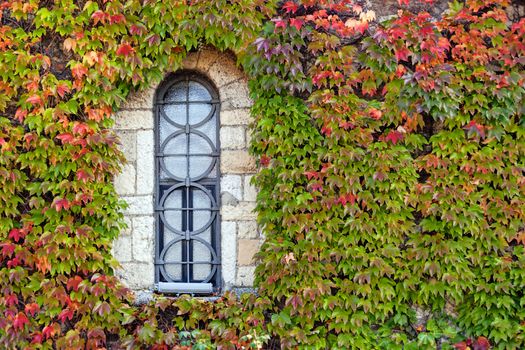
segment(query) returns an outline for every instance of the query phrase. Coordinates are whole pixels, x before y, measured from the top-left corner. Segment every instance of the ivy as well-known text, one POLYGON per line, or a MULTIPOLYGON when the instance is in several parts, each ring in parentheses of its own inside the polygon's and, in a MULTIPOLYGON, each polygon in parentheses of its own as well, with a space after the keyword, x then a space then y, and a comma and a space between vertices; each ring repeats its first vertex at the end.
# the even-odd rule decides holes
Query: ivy
POLYGON ((524 63, 525 21, 508 22, 506 0, 453 2, 439 21, 422 12, 401 11, 396 17, 378 24, 372 11, 357 1, 138 1, 17 0, 0 2, 0 343, 5 348, 49 349, 104 348, 196 348, 427 349, 515 349, 524 347, 525 225, 524 63), (260 170, 254 180, 259 189, 257 211, 266 239, 261 249, 256 276, 258 295, 233 296, 227 293, 212 302, 189 297, 161 298, 140 307, 112 274, 117 262, 111 257, 111 243, 124 227, 121 211, 126 204, 117 197, 111 181, 124 161, 110 119, 129 94, 161 80, 165 72, 178 69, 187 53, 206 45, 235 52, 250 80, 253 122, 252 152, 257 158, 260 170))

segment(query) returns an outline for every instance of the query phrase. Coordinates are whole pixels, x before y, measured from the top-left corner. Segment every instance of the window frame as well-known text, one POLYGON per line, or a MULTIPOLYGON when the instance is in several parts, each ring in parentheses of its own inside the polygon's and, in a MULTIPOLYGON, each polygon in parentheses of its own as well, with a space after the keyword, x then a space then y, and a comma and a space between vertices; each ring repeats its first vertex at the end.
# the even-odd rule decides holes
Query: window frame
MULTIPOLYGON (((154 105, 154 143, 155 181, 154 202, 155 224, 155 245, 154 276, 155 290, 162 293, 173 294, 203 294, 208 295, 220 293, 222 286, 221 237, 220 190, 221 175, 220 168, 220 114, 221 104, 219 91, 212 82, 200 72, 184 69, 171 74, 159 85, 155 92, 154 105), (192 183, 202 186, 210 192, 216 206, 210 209, 216 213, 210 226, 210 245, 215 254, 215 259, 212 258, 211 270, 216 265, 216 270, 209 282, 166 282, 161 280, 163 275, 161 270, 164 264, 160 257, 163 238, 162 220, 163 206, 162 200, 169 191, 174 191, 175 186, 189 187, 192 183), (215 148, 210 155, 214 160, 203 176, 197 176, 193 182, 188 176, 183 180, 171 178, 163 183, 161 176, 163 154, 161 149, 160 134, 161 130, 162 106, 171 103, 166 100, 166 95, 170 88, 180 83, 194 81, 200 84, 207 90, 211 97, 212 110, 216 117, 215 130, 215 148), (215 178, 209 177, 215 166, 215 178), (160 187, 166 186, 165 191, 160 187)), ((192 130, 207 123, 198 123, 193 127, 187 122, 183 127, 175 126, 178 130, 169 134, 163 142, 167 142, 168 138, 179 133, 190 135, 192 130)), ((186 98, 186 102, 177 102, 175 103, 188 105, 193 103, 186 98)), ((191 159, 189 147, 186 153, 188 158, 191 159)), ((188 264, 181 263, 182 270, 188 264)), ((187 232, 184 240, 189 240, 187 232)), ((186 262, 194 262, 189 257, 186 262)), ((180 261, 184 261, 183 254, 180 261)), ((204 134, 208 139, 210 135, 204 134)), ((181 271, 181 276, 185 275, 181 271)))

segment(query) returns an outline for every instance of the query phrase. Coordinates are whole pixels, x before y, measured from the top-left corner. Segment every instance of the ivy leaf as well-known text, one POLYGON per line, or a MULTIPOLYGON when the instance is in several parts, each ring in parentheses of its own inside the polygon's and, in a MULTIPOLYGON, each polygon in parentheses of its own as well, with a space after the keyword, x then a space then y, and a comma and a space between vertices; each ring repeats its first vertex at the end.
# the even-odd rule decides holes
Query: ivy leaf
POLYGON ((124 43, 120 45, 116 52, 117 55, 124 56, 128 56, 134 52, 134 50, 132 46, 128 43, 124 43))

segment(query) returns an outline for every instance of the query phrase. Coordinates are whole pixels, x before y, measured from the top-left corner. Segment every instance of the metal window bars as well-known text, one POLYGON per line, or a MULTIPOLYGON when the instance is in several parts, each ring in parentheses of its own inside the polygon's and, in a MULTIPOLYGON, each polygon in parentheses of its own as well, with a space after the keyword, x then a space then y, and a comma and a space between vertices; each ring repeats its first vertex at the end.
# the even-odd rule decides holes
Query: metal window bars
POLYGON ((217 90, 205 78, 191 71, 182 71, 170 77, 158 88, 155 104, 156 132, 155 152, 156 176, 155 208, 156 222, 155 261, 155 285, 158 292, 173 293, 210 294, 220 290, 220 239, 219 186, 220 182, 219 163, 219 116, 220 104, 217 90))

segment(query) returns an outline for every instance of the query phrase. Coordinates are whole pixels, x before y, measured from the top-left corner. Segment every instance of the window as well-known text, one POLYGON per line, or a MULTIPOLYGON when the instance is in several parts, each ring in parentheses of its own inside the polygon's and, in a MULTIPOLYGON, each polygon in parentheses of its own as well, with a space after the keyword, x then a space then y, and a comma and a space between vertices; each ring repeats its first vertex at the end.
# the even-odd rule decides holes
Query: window
POLYGON ((170 77, 158 88, 155 107, 156 123, 156 177, 155 206, 156 228, 155 253, 155 285, 158 292, 175 293, 192 293, 209 294, 220 290, 220 266, 219 161, 219 151, 218 138, 220 101, 217 91, 204 77, 189 71, 182 71, 170 77))

